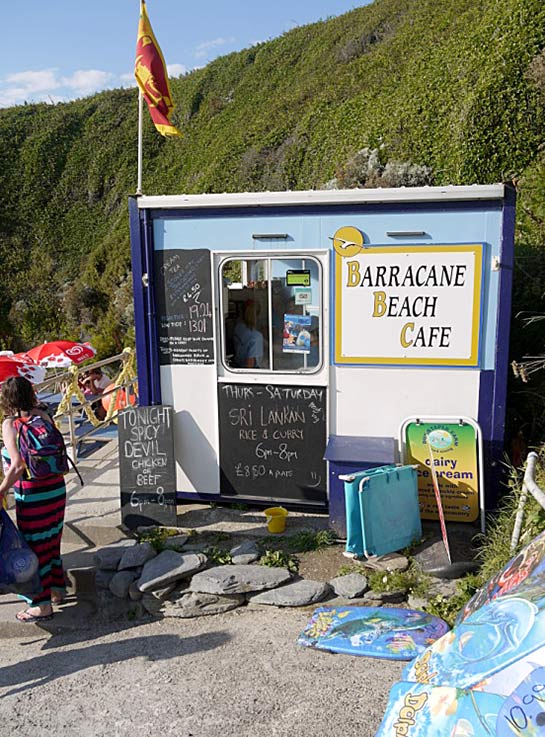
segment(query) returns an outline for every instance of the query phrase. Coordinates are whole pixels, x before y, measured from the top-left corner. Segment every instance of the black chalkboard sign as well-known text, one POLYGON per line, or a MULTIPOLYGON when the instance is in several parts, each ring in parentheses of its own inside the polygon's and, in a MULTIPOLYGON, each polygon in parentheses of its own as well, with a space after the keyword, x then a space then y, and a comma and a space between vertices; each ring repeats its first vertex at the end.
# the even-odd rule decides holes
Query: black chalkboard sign
POLYGON ((326 504, 326 465, 323 459, 326 441, 326 387, 243 384, 220 384, 218 388, 219 397, 221 493, 269 500, 322 505, 326 504))
POLYGON ((154 264, 155 272, 154 280, 158 333, 159 356, 161 365, 180 364, 214 364, 212 295, 210 251, 206 249, 194 249, 188 250, 176 249, 155 252, 154 264))
POLYGON ((120 413, 118 418, 120 484, 122 522, 131 529, 141 525, 152 525, 175 526, 177 521, 176 508, 174 449, 172 420, 173 416, 171 406, 156 405, 129 408, 120 413))

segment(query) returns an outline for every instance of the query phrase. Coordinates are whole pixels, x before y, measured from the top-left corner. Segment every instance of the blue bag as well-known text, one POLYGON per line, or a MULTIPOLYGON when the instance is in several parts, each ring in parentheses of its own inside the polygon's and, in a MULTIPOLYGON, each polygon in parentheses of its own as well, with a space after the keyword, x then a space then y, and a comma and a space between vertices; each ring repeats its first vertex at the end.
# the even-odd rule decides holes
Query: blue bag
POLYGON ((38 592, 41 588, 38 572, 39 562, 37 556, 30 548, 22 535, 3 507, 0 511, 0 593, 4 594, 9 593, 30 594, 38 592))

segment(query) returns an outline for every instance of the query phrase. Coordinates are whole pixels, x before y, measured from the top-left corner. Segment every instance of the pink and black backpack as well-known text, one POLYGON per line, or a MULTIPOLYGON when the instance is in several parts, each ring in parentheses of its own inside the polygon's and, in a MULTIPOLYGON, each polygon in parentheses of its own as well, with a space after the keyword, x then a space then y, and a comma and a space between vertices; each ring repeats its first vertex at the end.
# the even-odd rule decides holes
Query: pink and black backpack
POLYGON ((65 475, 69 470, 69 460, 62 434, 54 424, 37 415, 32 415, 27 418, 18 418, 14 420, 14 425, 17 432, 17 446, 22 459, 26 466, 28 477, 34 479, 42 479, 54 475, 65 475))

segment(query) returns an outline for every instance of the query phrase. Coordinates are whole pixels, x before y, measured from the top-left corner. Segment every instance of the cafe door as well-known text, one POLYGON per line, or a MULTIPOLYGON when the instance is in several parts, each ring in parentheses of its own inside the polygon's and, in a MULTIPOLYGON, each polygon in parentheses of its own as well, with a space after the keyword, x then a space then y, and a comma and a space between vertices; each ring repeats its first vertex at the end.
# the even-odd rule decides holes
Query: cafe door
POLYGON ((327 505, 327 472, 323 458, 327 433, 327 397, 329 344, 328 325, 328 252, 284 253, 257 252, 225 254, 215 254, 217 323, 219 456, 220 460, 220 493, 225 496, 279 503, 319 506, 327 505))

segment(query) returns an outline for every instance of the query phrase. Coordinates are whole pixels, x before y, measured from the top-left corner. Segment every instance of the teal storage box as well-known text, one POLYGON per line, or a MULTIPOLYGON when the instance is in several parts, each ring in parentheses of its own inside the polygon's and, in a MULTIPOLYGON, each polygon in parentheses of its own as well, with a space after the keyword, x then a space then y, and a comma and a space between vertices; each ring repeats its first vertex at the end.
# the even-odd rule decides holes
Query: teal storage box
POLYGON ((418 497, 417 474, 415 466, 397 466, 390 465, 360 471, 356 473, 340 477, 344 483, 347 531, 346 551, 357 558, 379 556, 403 549, 422 536, 422 531, 418 497))
POLYGON ((341 477, 354 473, 358 473, 366 469, 371 469, 388 464, 395 464, 398 458, 395 439, 388 437, 371 437, 330 435, 324 457, 328 461, 329 473, 329 527, 342 539, 347 539, 347 528, 344 484, 341 477))

